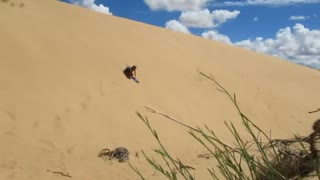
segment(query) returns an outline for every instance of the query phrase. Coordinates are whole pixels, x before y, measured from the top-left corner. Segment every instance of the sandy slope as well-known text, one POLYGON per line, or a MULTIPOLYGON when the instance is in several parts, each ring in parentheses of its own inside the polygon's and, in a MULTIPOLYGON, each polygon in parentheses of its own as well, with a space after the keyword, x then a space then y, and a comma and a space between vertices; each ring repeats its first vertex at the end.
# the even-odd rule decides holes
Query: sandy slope
POLYGON ((240 125, 236 112, 227 98, 205 79, 198 74, 197 70, 210 73, 229 90, 236 93, 242 109, 266 131, 272 130, 274 137, 289 137, 294 133, 309 134, 312 122, 319 117, 319 113, 308 114, 308 111, 320 108, 320 72, 284 61, 197 37, 183 34, 111 16, 101 14, 77 7, 54 1, 36 0, 12 0, 7 3, 0 3, 0 179, 62 179, 67 178, 46 171, 67 171, 75 179, 139 179, 127 165, 115 162, 106 163, 97 157, 98 152, 104 148, 127 147, 131 153, 130 161, 152 179, 164 179, 150 168, 142 157, 140 150, 144 149, 147 153, 158 146, 147 129, 135 114, 136 110, 147 116, 169 150, 188 164, 192 164, 198 170, 196 176, 200 179, 207 178, 206 167, 212 164, 211 160, 197 159, 198 154, 205 152, 187 133, 186 129, 160 116, 146 112, 143 106, 148 106, 168 114, 192 126, 207 124, 227 143, 231 143, 230 135, 227 135, 223 122, 230 121, 240 125), (121 74, 124 66, 137 64, 140 85, 128 80, 121 74), (135 156, 138 151, 139 157, 135 156))

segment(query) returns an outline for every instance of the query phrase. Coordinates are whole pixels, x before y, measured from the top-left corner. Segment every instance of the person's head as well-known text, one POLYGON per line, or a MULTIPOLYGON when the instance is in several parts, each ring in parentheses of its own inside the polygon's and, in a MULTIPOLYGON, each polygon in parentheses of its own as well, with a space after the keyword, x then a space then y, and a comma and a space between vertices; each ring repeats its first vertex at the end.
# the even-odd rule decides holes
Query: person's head
POLYGON ((131 69, 133 70, 136 70, 137 67, 134 65, 134 67, 133 65, 131 69))

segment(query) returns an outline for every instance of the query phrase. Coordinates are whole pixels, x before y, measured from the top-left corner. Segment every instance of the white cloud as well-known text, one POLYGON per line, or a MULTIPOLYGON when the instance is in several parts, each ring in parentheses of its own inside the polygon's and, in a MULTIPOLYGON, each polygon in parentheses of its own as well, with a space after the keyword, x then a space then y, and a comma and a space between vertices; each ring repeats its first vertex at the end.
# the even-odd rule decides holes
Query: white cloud
POLYGON ((290 16, 290 18, 288 19, 293 20, 304 20, 309 18, 306 16, 290 16))
POLYGON ((174 30, 175 31, 184 33, 189 34, 190 34, 190 32, 188 28, 186 26, 175 20, 171 20, 167 22, 165 26, 168 29, 174 30))
POLYGON ((219 33, 215 31, 204 32, 201 36, 205 38, 222 42, 253 50, 259 53, 262 53, 274 56, 291 61, 295 63, 303 65, 317 69, 320 69, 320 30, 311 30, 305 27, 301 24, 297 23, 292 27, 288 27, 278 30, 274 38, 265 39, 261 37, 251 40, 250 39, 232 43, 229 37, 225 35, 219 33))
POLYGON ((101 13, 110 14, 110 15, 112 14, 109 9, 109 8, 103 5, 104 4, 99 4, 99 5, 95 3, 95 0, 71 0, 71 3, 74 4, 87 8, 88 8, 101 13))
POLYGON ((235 45, 256 51, 257 52, 263 53, 275 56, 292 61, 296 63, 315 68, 320 68, 320 30, 311 30, 305 27, 301 24, 295 24, 292 28, 288 27, 281 29, 276 33, 276 37, 273 39, 264 39, 261 37, 259 37, 254 40, 246 40, 234 43, 235 45))
POLYGON ((259 21, 259 18, 258 17, 254 17, 253 20, 255 22, 259 21))
POLYGON ((183 24, 190 27, 203 27, 201 28, 208 27, 212 27, 214 26, 213 17, 209 10, 207 9, 200 11, 190 11, 181 13, 179 19, 181 22, 183 24))
POLYGON ((181 23, 188 27, 207 28, 212 27, 216 27, 226 22, 227 20, 235 18, 240 14, 240 11, 217 10, 211 12, 207 9, 203 9, 205 10, 197 11, 190 11, 184 12, 180 15, 179 19, 181 23))
POLYGON ((248 0, 244 1, 229 1, 221 3, 211 4, 214 6, 241 6, 256 5, 281 6, 293 5, 298 4, 307 4, 316 3, 320 3, 320 0, 248 0))
POLYGON ((173 11, 177 10, 178 11, 182 11, 199 10, 206 6, 208 2, 213 1, 211 0, 144 0, 145 3, 153 10, 160 10, 173 11))
POLYGON ((209 31, 202 33, 202 35, 201 36, 207 39, 214 40, 226 43, 227 44, 232 44, 228 36, 226 36, 215 31, 209 31))

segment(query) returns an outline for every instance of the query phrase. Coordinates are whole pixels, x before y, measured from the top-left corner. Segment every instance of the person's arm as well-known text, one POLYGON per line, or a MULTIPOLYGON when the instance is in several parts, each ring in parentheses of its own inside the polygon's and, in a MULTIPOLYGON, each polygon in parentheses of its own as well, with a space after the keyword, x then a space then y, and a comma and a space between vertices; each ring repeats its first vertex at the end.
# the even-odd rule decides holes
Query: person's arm
POLYGON ((136 77, 136 70, 134 70, 133 73, 134 73, 134 77, 136 77))

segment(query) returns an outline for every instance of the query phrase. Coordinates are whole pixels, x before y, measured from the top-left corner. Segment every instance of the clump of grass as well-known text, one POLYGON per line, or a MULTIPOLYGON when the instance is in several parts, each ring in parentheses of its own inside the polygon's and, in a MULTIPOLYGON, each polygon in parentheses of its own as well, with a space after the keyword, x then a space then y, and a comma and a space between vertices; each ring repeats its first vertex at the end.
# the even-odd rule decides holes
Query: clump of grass
MULTIPOLYGON (((205 157, 209 158, 212 157, 216 159, 217 163, 216 167, 208 167, 208 172, 213 179, 220 179, 221 176, 229 180, 247 180, 251 179, 272 180, 298 179, 309 176, 312 172, 316 171, 319 179, 320 179, 318 164, 318 151, 316 147, 316 142, 319 138, 320 130, 320 119, 313 124, 313 131, 309 136, 302 136, 296 135, 291 139, 272 139, 271 134, 267 134, 245 115, 241 110, 238 104, 237 99, 235 94, 231 94, 218 82, 214 78, 203 73, 198 72, 204 77, 211 81, 214 85, 218 87, 221 92, 225 93, 236 109, 240 117, 244 128, 250 137, 249 141, 242 137, 233 123, 224 122, 234 140, 234 146, 228 145, 222 142, 216 134, 206 124, 204 129, 199 127, 195 128, 191 127, 180 122, 163 113, 159 113, 154 110, 151 112, 160 114, 189 129, 189 134, 205 148, 208 152, 205 157)), ((152 127, 147 117, 143 117, 140 113, 137 113, 138 117, 143 121, 157 141, 160 146, 160 149, 153 150, 165 161, 164 166, 143 152, 143 154, 147 161, 155 170, 163 175, 168 179, 175 180, 179 177, 188 180, 194 180, 195 178, 192 174, 191 170, 196 170, 192 167, 186 165, 177 158, 173 158, 163 145, 156 131, 152 127)), ((145 179, 140 171, 130 164, 130 167, 143 179, 145 179)), ((150 111, 151 107, 146 109, 150 111)))
MULTIPOLYGON (((160 140, 160 139, 157 133, 154 129, 152 129, 151 125, 147 117, 143 117, 140 113, 137 113, 138 117, 143 121, 157 141, 160 146, 160 148, 154 150, 155 153, 161 157, 165 164, 165 166, 162 165, 152 158, 150 157, 143 151, 142 152, 143 155, 147 161, 156 171, 161 173, 163 175, 168 179, 173 180, 177 180, 179 175, 185 179, 192 180, 196 178, 191 174, 190 170, 194 170, 194 168, 183 163, 178 158, 174 158, 167 150, 160 140)), ((142 178, 140 179, 145 179, 139 170, 130 164, 130 167, 142 178)))

